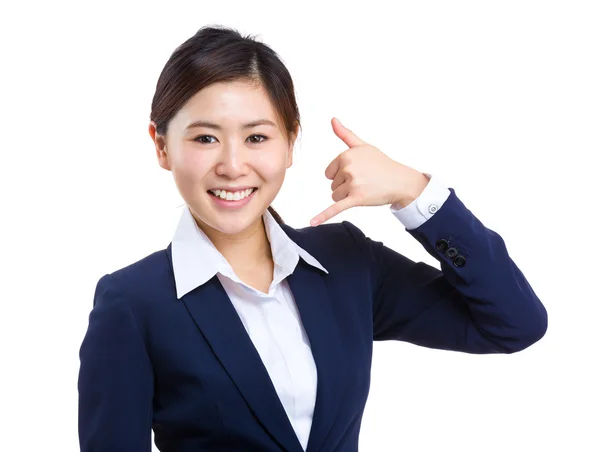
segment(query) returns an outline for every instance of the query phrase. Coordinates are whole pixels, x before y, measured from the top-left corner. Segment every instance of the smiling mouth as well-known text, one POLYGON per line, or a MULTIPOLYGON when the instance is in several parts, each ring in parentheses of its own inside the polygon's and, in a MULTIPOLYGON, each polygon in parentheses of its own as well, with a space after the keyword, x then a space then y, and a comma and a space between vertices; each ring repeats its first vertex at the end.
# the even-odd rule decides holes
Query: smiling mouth
POLYGON ((214 189, 208 190, 207 193, 216 198, 225 201, 229 201, 231 202, 240 201, 248 197, 258 190, 257 186, 249 189, 233 192, 224 190, 214 189))

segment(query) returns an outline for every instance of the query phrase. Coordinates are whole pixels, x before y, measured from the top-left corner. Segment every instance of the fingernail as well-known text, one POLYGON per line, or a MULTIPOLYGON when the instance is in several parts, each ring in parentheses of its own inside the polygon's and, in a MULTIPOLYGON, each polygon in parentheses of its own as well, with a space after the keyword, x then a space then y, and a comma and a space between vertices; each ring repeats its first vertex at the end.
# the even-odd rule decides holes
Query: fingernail
POLYGON ((343 125, 339 119, 339 118, 336 117, 337 121, 341 124, 340 125, 344 126, 343 125))
POLYGON ((316 226, 318 224, 318 220, 315 218, 313 218, 310 222, 311 226, 316 226))

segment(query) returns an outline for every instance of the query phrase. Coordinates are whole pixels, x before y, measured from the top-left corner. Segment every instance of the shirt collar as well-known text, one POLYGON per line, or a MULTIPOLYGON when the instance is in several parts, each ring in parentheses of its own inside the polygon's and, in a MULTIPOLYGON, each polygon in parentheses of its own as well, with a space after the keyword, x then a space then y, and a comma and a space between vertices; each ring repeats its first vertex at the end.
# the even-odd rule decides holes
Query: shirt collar
MULTIPOLYGON (((178 299, 211 279, 215 274, 220 273, 234 280, 239 281, 228 262, 214 246, 208 237, 198 226, 187 205, 185 206, 173 237, 171 247, 173 268, 178 299)), ((263 215, 266 233, 271 246, 271 250, 275 266, 274 275, 274 282, 278 283, 294 271, 300 257, 307 263, 328 273, 326 269, 311 255, 292 240, 283 230, 268 210, 263 215)))

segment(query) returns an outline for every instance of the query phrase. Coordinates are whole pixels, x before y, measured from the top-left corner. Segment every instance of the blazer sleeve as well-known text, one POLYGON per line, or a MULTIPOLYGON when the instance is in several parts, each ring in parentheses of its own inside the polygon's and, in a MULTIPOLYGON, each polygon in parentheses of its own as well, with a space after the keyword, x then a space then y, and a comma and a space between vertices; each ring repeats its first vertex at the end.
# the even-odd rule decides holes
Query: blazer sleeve
POLYGON ((456 195, 455 190, 450 187, 450 196, 438 211, 422 225, 414 229, 406 229, 440 264, 441 271, 423 262, 415 262, 378 242, 367 237, 355 226, 348 222, 343 222, 366 258, 371 284, 374 340, 399 340, 431 348, 481 354, 488 353, 511 353, 523 350, 543 337, 547 328, 547 312, 523 274, 509 255, 502 237, 482 224, 464 205, 456 195))
POLYGON ((81 452, 151 452, 151 431, 154 376, 152 366, 132 312, 122 292, 117 288, 111 275, 104 275, 97 284, 88 328, 80 348, 80 368, 78 381, 79 403, 78 423, 81 452))

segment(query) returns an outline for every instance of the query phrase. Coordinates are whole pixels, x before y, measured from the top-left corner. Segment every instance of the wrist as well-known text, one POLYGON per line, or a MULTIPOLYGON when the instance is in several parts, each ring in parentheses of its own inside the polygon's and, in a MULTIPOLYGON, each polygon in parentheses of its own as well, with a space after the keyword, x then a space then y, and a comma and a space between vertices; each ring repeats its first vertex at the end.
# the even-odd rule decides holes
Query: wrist
POLYGON ((409 205, 417 199, 423 192, 429 181, 429 177, 422 173, 418 172, 417 176, 415 180, 410 186, 408 193, 405 193, 392 201, 391 206, 394 209, 398 210, 404 208, 409 205))

